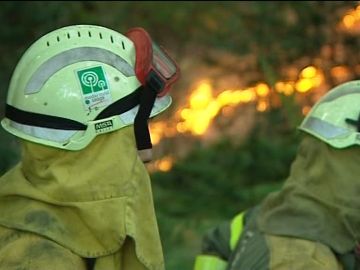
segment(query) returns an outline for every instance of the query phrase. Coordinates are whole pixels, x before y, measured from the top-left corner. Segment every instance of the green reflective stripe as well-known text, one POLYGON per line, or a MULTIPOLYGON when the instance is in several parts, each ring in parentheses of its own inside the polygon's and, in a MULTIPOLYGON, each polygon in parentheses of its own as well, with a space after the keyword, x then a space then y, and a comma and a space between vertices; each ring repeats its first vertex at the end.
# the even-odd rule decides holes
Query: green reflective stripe
POLYGON ((244 213, 246 212, 243 212, 239 214, 234 218, 233 219, 231 223, 231 229, 230 244, 230 248, 232 251, 234 250, 242 232, 243 228, 243 223, 244 213))
POLYGON ((200 255, 196 257, 195 263, 194 270, 225 270, 227 266, 227 262, 223 260, 218 257, 210 255, 200 255))

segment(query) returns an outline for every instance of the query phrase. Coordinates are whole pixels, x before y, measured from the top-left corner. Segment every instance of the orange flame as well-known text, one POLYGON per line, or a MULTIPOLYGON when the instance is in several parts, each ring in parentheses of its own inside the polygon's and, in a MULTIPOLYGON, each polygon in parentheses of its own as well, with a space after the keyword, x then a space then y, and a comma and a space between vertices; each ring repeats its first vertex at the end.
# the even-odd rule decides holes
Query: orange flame
POLYGON ((295 83, 295 87, 298 92, 303 93, 307 92, 320 85, 323 81, 323 76, 321 71, 317 69, 313 66, 308 66, 301 71, 300 74, 298 81, 295 83))
POLYGON ((342 25, 346 30, 351 31, 356 31, 356 32, 360 31, 360 5, 357 6, 357 7, 347 12, 347 13, 343 18, 341 22, 342 25))
POLYGON ((170 170, 172 168, 173 164, 174 161, 172 157, 165 157, 156 162, 157 164, 156 163, 157 168, 161 171, 166 172, 170 170))
POLYGON ((192 92, 189 98, 189 106, 181 110, 181 122, 177 124, 177 129, 179 133, 189 132, 194 135, 201 135, 205 133, 212 121, 221 111, 221 109, 227 106, 234 106, 243 103, 248 103, 256 99, 256 94, 259 96, 266 97, 270 91, 269 87, 265 83, 258 84, 255 88, 231 90, 225 90, 215 97, 213 93, 213 89, 211 84, 205 81, 200 83, 198 87, 192 92))
MULTIPOLYGON (((194 135, 202 135, 207 131, 213 120, 217 115, 221 114, 228 116, 234 111, 229 108, 242 104, 246 104, 252 102, 257 102, 256 109, 260 112, 266 111, 270 106, 269 99, 272 89, 265 82, 259 82, 254 86, 243 89, 225 90, 215 96, 212 84, 205 80, 200 82, 198 86, 193 90, 188 99, 188 106, 179 109, 177 114, 179 119, 174 122, 170 121, 166 122, 162 121, 150 124, 151 135, 153 144, 158 144, 163 137, 170 137, 174 136, 178 133, 184 133, 188 132, 194 135)), ((296 92, 300 93, 306 93, 321 85, 324 81, 324 76, 321 70, 313 66, 308 66, 301 70, 296 81, 279 81, 275 83, 274 90, 279 93, 289 96, 296 92)), ((334 69, 335 74, 344 73, 343 69, 334 69)), ((308 108, 303 111, 308 111, 308 108)))
MULTIPOLYGON (((157 122, 150 124, 152 142, 155 144, 159 143, 163 137, 168 137, 175 136, 177 132, 182 133, 189 132, 194 135, 201 135, 205 133, 212 121, 218 114, 231 115, 233 111, 232 107, 240 104, 244 104, 257 101, 256 109, 260 112, 266 111, 269 107, 269 96, 273 90, 267 84, 260 82, 254 86, 245 89, 227 90, 222 91, 219 95, 215 96, 212 85, 208 81, 203 81, 199 85, 189 96, 189 106, 184 108, 180 108, 178 112, 180 120, 176 120, 175 123, 170 121, 166 122, 157 122)), ((301 70, 296 81, 279 81, 274 84, 274 91, 287 96, 293 95, 297 92, 300 94, 304 94, 320 86, 325 80, 323 71, 313 66, 308 66, 301 70)), ((347 30, 352 31, 360 31, 360 4, 355 8, 347 12, 341 21, 342 26, 347 30)), ((343 66, 336 66, 331 69, 331 76, 340 81, 346 80, 350 73, 347 67, 343 66)), ((171 157, 167 157, 155 162, 155 167, 157 170, 166 171, 170 170, 174 161, 171 157)), ((305 115, 310 111, 311 106, 305 105, 302 109, 302 113, 305 115)))
POLYGON ((348 80, 350 75, 350 71, 348 67, 344 66, 336 66, 332 68, 330 72, 331 72, 332 77, 334 77, 339 83, 348 80))

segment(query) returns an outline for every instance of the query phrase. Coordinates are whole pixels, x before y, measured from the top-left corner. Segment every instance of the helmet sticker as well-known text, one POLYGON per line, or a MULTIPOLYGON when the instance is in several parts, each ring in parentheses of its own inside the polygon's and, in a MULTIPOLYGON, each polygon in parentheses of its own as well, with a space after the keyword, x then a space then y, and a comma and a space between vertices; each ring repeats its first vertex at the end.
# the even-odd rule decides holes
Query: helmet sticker
POLYGON ((97 110, 98 108, 107 106, 112 103, 108 81, 105 72, 101 66, 98 66, 89 68, 76 71, 81 88, 83 97, 84 97, 84 103, 86 110, 90 111, 93 110, 97 110))
POLYGON ((98 133, 102 133, 107 132, 113 129, 114 125, 113 127, 113 121, 111 120, 105 120, 107 121, 103 121, 95 124, 95 132, 98 133))

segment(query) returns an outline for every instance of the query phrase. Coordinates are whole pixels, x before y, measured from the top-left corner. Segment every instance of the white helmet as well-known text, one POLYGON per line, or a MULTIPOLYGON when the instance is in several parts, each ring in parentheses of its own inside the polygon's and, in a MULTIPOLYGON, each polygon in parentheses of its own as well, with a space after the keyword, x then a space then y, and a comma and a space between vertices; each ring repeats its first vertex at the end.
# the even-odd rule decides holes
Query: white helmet
POLYGON ((59 29, 47 34, 35 42, 25 53, 18 64, 12 77, 8 93, 5 117, 2 122, 2 126, 9 132, 26 140, 58 148, 70 150, 79 150, 85 147, 99 134, 113 131, 129 125, 134 124, 136 115, 139 123, 137 128, 135 122, 135 132, 139 150, 151 148, 150 138, 144 138, 148 136, 147 123, 148 116, 154 116, 165 110, 171 103, 171 97, 165 94, 172 84, 178 77, 179 70, 174 62, 153 42, 145 30, 138 28, 131 29, 126 36, 112 30, 103 27, 90 25, 76 25, 59 29))
POLYGON ((355 145, 360 145, 360 81, 351 81, 340 85, 331 90, 318 101, 308 114, 301 124, 299 129, 310 134, 327 143, 335 148, 343 148, 355 145))

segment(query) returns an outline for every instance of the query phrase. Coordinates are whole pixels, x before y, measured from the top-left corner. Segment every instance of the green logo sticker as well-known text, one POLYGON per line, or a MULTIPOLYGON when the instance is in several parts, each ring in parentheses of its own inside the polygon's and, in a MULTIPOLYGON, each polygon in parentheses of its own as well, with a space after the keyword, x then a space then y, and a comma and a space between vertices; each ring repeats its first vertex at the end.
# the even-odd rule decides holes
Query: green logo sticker
POLYGON ((84 105, 86 109, 90 111, 93 109, 97 109, 109 105, 112 101, 108 81, 106 75, 102 66, 98 66, 89 68, 76 71, 81 88, 84 99, 84 105))
POLYGON ((81 85, 83 94, 88 94, 101 91, 108 90, 108 85, 105 76, 104 72, 101 66, 97 66, 99 67, 88 68, 88 69, 81 70, 77 72, 81 85))
POLYGON ((113 121, 111 120, 108 120, 98 123, 95 124, 95 132, 98 133, 102 133, 108 131, 110 131, 113 127, 113 121))

